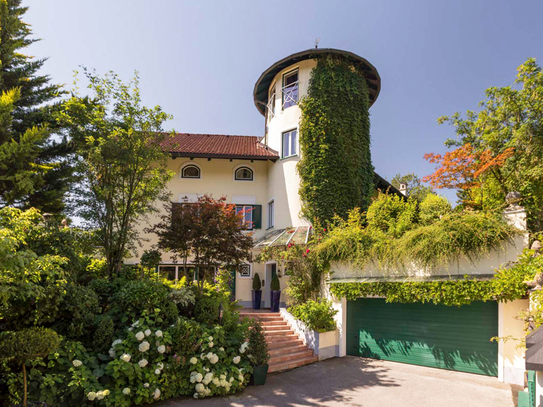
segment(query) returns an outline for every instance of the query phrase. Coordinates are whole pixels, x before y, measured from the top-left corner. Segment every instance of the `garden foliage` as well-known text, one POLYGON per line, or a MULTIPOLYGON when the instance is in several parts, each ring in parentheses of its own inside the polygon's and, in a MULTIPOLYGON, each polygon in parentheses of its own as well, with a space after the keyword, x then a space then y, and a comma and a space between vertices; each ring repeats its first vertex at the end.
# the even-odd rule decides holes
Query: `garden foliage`
POLYGON ((288 311, 296 318, 304 323, 308 329, 317 331, 318 332, 326 332, 335 330, 337 327, 334 318, 338 311, 332 307, 331 301, 322 299, 316 301, 310 300, 304 303, 297 305, 288 308, 288 311))

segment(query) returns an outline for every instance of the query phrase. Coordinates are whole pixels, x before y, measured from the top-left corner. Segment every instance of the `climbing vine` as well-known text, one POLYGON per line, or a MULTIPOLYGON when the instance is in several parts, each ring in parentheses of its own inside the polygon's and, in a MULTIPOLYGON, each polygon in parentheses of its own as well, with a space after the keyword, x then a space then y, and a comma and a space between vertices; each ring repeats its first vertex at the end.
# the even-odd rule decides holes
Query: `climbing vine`
MULTIPOLYGON (((543 272, 543 256, 534 257, 534 251, 526 249, 513 267, 500 269, 491 279, 481 281, 466 276, 464 279, 456 281, 402 282, 352 283, 345 283, 331 284, 330 291, 338 298, 346 297, 347 301, 359 298, 375 296, 385 298, 387 302, 405 303, 428 302, 450 306, 457 306, 469 304, 474 301, 510 301, 527 297, 527 280, 533 279, 536 274, 543 272)), ((538 315, 538 323, 541 324, 542 315, 538 315)))
POLYGON ((345 219, 348 211, 356 207, 367 209, 373 190, 373 170, 370 151, 370 130, 368 88, 362 72, 345 57, 337 56, 328 56, 318 59, 317 66, 313 69, 307 96, 300 103, 301 112, 300 133, 301 158, 298 168, 301 179, 299 194, 303 203, 302 213, 314 224, 321 223, 326 224, 332 220, 335 214, 345 219))

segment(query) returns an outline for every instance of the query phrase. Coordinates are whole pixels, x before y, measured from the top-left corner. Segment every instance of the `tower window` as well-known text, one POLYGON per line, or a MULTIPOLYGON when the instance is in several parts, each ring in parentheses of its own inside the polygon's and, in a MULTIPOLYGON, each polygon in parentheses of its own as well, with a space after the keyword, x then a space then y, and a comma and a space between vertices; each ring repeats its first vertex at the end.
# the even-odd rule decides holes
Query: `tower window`
POLYGON ((292 130, 287 132, 283 133, 282 138, 282 148, 283 158, 297 155, 296 148, 297 134, 297 130, 292 130))
POLYGON ((275 83, 274 83, 271 88, 267 106, 268 112, 268 120, 271 120, 275 115, 275 99, 276 95, 275 88, 275 83))
POLYGON ((299 90, 298 73, 298 69, 285 74, 283 77, 282 100, 282 104, 283 110, 298 103, 299 90))
POLYGON ((268 228, 273 228, 274 226, 274 216, 275 218, 274 211, 274 202, 273 200, 268 203, 268 228))
POLYGON ((198 166, 190 164, 182 168, 181 175, 182 178, 191 178, 196 179, 200 178, 200 169, 198 166))
POLYGON ((235 180, 246 181, 253 181, 253 170, 247 167, 241 167, 235 170, 235 180))

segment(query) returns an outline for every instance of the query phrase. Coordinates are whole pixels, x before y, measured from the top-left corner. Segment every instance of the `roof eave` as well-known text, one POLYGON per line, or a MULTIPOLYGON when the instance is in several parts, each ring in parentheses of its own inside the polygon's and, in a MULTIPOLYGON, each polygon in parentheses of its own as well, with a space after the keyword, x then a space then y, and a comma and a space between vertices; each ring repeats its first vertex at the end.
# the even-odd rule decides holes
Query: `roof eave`
POLYGON ((202 153, 197 153, 175 152, 169 152, 173 158, 181 157, 194 158, 203 158, 226 159, 251 160, 253 161, 258 160, 263 161, 267 161, 269 160, 275 162, 280 158, 277 156, 258 156, 242 155, 224 154, 202 153))

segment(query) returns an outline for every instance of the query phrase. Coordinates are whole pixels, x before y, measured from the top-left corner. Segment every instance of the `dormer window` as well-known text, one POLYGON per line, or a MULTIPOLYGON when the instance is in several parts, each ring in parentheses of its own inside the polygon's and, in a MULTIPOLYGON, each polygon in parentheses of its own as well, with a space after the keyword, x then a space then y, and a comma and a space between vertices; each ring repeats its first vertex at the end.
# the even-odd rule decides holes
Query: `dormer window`
POLYGON ((185 178, 198 179, 200 178, 200 169, 197 165, 190 164, 182 168, 181 173, 181 178, 185 178))
POLYGON ((298 103, 299 89, 298 74, 298 70, 294 70, 283 75, 282 101, 283 110, 298 103))
POLYGON ((247 167, 241 167, 235 170, 235 180, 240 181, 253 181, 254 177, 253 172, 253 170, 247 167))

